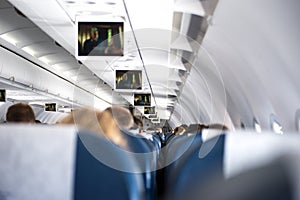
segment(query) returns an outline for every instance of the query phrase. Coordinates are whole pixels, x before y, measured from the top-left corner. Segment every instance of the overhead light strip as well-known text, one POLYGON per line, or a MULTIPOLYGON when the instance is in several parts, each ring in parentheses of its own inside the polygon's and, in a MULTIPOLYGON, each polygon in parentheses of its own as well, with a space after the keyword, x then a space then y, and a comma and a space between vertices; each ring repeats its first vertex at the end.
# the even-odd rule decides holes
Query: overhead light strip
POLYGON ((139 46, 136 38, 135 32, 134 32, 130 17, 127 9, 127 4, 126 6, 125 0, 121 0, 123 1, 123 3, 127 17, 128 17, 128 21, 130 25, 131 30, 133 35, 134 40, 137 47, 140 59, 141 59, 142 65, 144 69, 148 83, 150 87, 151 93, 153 97, 153 99, 155 103, 155 105, 157 105, 153 91, 148 75, 144 62, 139 46))

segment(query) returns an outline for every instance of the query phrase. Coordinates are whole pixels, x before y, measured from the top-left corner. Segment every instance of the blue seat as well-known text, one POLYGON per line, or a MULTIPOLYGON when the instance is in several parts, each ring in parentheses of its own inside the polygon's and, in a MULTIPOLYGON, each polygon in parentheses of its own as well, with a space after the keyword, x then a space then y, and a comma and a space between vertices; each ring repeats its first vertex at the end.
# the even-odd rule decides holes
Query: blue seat
POLYGON ((153 143, 144 137, 140 135, 136 134, 137 135, 130 133, 131 132, 125 130, 121 130, 127 142, 128 147, 127 151, 133 153, 133 157, 135 155, 138 160, 138 164, 141 170, 140 171, 144 178, 145 187, 146 191, 146 199, 148 200, 155 199, 156 197, 157 186, 156 185, 156 177, 157 159, 158 159, 157 155, 157 151, 154 143, 153 143))
POLYGON ((193 200, 197 200, 201 198, 203 200, 254 200, 290 200, 295 199, 295 191, 292 190, 296 188, 293 184, 293 180, 290 173, 289 161, 283 157, 280 157, 269 163, 257 168, 249 170, 230 178, 225 180, 215 179, 210 180, 209 184, 203 184, 197 185, 198 184, 197 180, 192 187, 188 188, 185 194, 185 199, 193 200))
POLYGON ((185 199, 186 192, 191 188, 196 187, 194 186, 200 187, 203 185, 208 184, 212 179, 223 180, 223 165, 224 145, 225 135, 218 136, 209 140, 204 143, 201 142, 199 136, 201 136, 199 133, 195 138, 187 152, 183 157, 172 170, 168 172, 166 183, 166 199, 173 199, 177 200, 181 199, 185 199), (203 157, 201 156, 201 152, 209 153, 203 157))
POLYGON ((202 137, 201 133, 196 134, 188 135, 185 134, 174 137, 169 143, 166 147, 165 151, 163 151, 164 159, 164 165, 166 166, 165 171, 165 175, 166 185, 168 185, 168 183, 173 182, 174 176, 176 173, 177 175, 178 166, 181 166, 183 162, 184 163, 185 163, 189 155, 202 144, 202 137))
POLYGON ((132 172, 140 169, 134 169, 137 165, 136 161, 117 146, 104 138, 97 135, 84 132, 79 132, 78 134, 76 152, 75 174, 74 195, 74 199, 78 200, 111 199, 126 199, 130 200, 133 199, 137 200, 142 199, 146 199, 142 175, 132 172))
POLYGON ((165 142, 167 145, 169 141, 174 137, 175 137, 175 134, 171 132, 167 133, 166 134, 166 140, 165 142))
POLYGON ((185 161, 190 152, 201 143, 201 135, 199 134, 194 134, 190 136, 189 136, 185 134, 183 135, 174 136, 168 143, 164 148, 162 148, 159 159, 159 166, 160 170, 159 170, 157 175, 158 183, 158 195, 160 198, 164 198, 165 191, 165 187, 171 182, 171 185, 174 178, 173 176, 176 175, 177 166, 181 163, 185 161))
POLYGON ((162 147, 162 143, 159 135, 157 134, 153 134, 153 139, 158 145, 160 150, 162 147))

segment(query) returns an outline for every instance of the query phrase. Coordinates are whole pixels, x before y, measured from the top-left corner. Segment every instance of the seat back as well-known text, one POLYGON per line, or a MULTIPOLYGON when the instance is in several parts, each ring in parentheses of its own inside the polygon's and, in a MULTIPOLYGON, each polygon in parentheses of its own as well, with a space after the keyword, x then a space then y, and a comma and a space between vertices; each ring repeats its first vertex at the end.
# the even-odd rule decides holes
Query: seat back
POLYGON ((6 124, 0 126, 0 195, 1 199, 27 200, 38 199, 52 199, 71 200, 73 195, 73 180, 75 156, 74 152, 76 143, 76 136, 74 127, 63 127, 35 125, 6 124))
POLYGON ((134 173, 140 169, 135 169, 137 165, 136 161, 121 148, 105 139, 97 135, 84 132, 79 132, 77 142, 76 170, 75 175, 74 198, 79 200, 83 199, 87 200, 100 199, 124 199, 133 200, 145 199, 144 193, 145 191, 142 174, 134 173))
POLYGON ((185 135, 187 134, 177 136, 173 138, 163 151, 162 150, 164 166, 166 166, 165 171, 165 177, 166 185, 173 182, 174 175, 177 174, 177 170, 181 170, 177 167, 181 165, 181 163, 185 163, 188 157, 194 150, 195 149, 199 147, 202 143, 201 133, 197 134, 185 135))
POLYGON ((186 191, 185 199, 193 200, 197 200, 201 198, 203 200, 236 200, 234 199, 241 200, 287 200, 298 199, 293 194, 293 187, 292 180, 289 173, 289 168, 287 164, 287 160, 283 158, 279 158, 268 164, 264 166, 244 172, 232 178, 226 180, 214 179, 210 180, 208 184, 203 185, 198 185, 196 183, 186 191))
POLYGON ((8 124, 0 126, 0 199, 26 200, 33 199, 55 199, 60 200, 83 199, 145 199, 145 192, 142 175, 130 171, 138 171, 134 158, 120 150, 117 146, 106 139, 93 133, 78 133, 74 126, 57 126, 8 124))
POLYGON ((204 143, 200 142, 192 146, 192 149, 188 153, 184 161, 178 163, 175 169, 169 174, 166 186, 166 199, 184 199, 187 191, 191 188, 195 186, 200 187, 203 185, 208 184, 213 179, 219 180, 223 180, 223 167, 224 145, 225 135, 222 135, 209 140, 204 143), (201 155, 201 151, 208 153, 203 158, 201 155))
POLYGON ((143 174, 146 191, 146 199, 154 199, 156 196, 156 176, 157 158, 157 151, 155 145, 150 141, 144 137, 140 135, 137 134, 135 135, 125 130, 121 130, 127 142, 128 149, 126 150, 129 152, 138 160, 138 164, 141 170, 140 169, 139 173, 143 174))

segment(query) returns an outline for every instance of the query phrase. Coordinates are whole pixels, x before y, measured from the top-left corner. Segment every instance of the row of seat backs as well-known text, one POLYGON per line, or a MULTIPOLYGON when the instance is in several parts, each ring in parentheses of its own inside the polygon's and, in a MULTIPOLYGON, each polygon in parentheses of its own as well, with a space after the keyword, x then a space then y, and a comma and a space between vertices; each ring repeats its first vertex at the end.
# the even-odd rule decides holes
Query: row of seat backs
POLYGON ((155 199, 155 193, 155 175, 152 170, 152 165, 156 158, 152 156, 153 159, 142 159, 145 163, 141 163, 136 159, 134 151, 141 153, 146 152, 152 152, 150 144, 146 144, 144 140, 134 139, 128 135, 129 144, 133 149, 122 149, 110 142, 105 138, 95 134, 81 131, 78 134, 76 129, 72 126, 7 125, 0 125, 0 195, 1 199, 64 199, 62 200, 72 199, 155 199))
POLYGON ((123 135, 124 135, 127 142, 127 147, 128 147, 127 151, 130 152, 131 156, 135 157, 135 160, 137 160, 139 167, 140 165, 140 169, 139 173, 142 173, 145 185, 146 193, 146 197, 148 200, 155 199, 156 197, 156 174, 157 162, 159 154, 159 150, 157 148, 155 141, 153 141, 149 140, 142 136, 138 134, 133 134, 129 131, 125 130, 122 130, 123 135))
POLYGON ((156 138, 154 139, 161 141, 159 142, 160 144, 161 149, 163 147, 174 137, 175 137, 175 134, 171 132, 168 132, 164 134, 165 133, 157 132, 159 133, 155 133, 153 134, 153 138, 156 138))
POLYGON ((206 142, 203 142, 201 133, 190 135, 182 135, 175 138, 167 147, 165 153, 165 164, 166 166, 164 174, 165 186, 165 198, 170 199, 184 199, 185 191, 188 188, 205 184, 207 180, 215 179, 219 180, 223 180, 223 167, 224 145, 224 140, 225 136, 221 135, 206 142))
POLYGON ((222 134, 206 141, 202 141, 202 134, 176 136, 167 146, 164 153, 167 167, 164 170, 164 181, 165 189, 163 199, 217 199, 224 195, 228 195, 222 199, 293 199, 300 199, 300 189, 293 191, 291 186, 300 185, 300 179, 292 180, 290 175, 294 176, 299 173, 300 162, 290 162, 300 158, 300 136, 294 134, 281 136, 270 133, 262 134, 241 132, 239 133, 222 134), (289 160, 285 159, 282 163, 281 155, 291 154, 292 151, 292 156, 289 160), (230 193, 234 191, 233 186, 244 192, 234 195, 230 193), (274 178, 262 182, 266 185, 261 184, 262 180, 266 179, 270 176, 274 178), (272 193, 268 192, 269 188, 277 191, 272 193), (250 190, 245 189, 242 187, 248 187, 250 190), (218 190, 221 186, 223 190, 218 190), (291 168, 299 170, 294 171, 291 168))

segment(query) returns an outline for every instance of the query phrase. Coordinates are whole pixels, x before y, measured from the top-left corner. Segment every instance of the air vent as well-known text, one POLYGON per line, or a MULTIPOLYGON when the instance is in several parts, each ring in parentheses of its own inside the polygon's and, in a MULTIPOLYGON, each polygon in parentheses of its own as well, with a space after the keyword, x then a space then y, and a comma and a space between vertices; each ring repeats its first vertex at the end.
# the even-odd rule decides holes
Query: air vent
POLYGON ((14 7, 14 9, 18 15, 22 17, 27 18, 21 11, 14 7))

